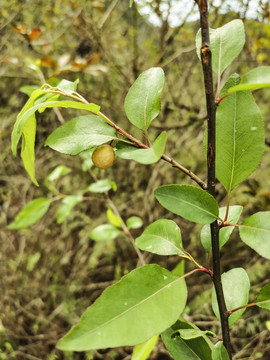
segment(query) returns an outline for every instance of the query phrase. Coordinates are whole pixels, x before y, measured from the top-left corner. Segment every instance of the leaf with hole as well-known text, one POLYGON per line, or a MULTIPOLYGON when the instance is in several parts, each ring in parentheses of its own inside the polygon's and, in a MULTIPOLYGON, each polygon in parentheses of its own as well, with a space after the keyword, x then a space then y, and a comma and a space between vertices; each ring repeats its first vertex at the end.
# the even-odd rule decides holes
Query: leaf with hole
MULTIPOLYGON (((221 27, 216 29, 210 29, 210 40, 212 56, 212 63, 213 71, 218 74, 222 74, 223 72, 232 62, 239 54, 244 46, 245 40, 245 34, 243 22, 238 19, 237 20, 233 20, 221 27)), ((196 42, 197 54, 200 60, 201 36, 201 30, 199 30, 196 36, 196 42)))
POLYGON ((141 236, 137 238, 135 243, 138 248, 153 253, 161 255, 185 255, 182 243, 181 235, 180 230, 176 223, 173 221, 165 219, 161 219, 156 221, 150 225, 146 228, 141 236))
MULTIPOLYGON (((264 151, 264 127, 261 115, 252 95, 248 92, 236 92, 223 99, 217 108, 216 121, 216 175, 218 179, 223 185, 227 191, 233 190, 237 185, 248 177, 259 165, 264 151)), ((222 90, 221 96, 227 93, 227 89, 234 84, 238 84, 240 79, 238 75, 234 74, 229 79, 222 90)))
POLYGON ((218 218, 219 211, 217 202, 211 195, 199 188, 189 185, 166 185, 158 188, 154 191, 154 195, 163 207, 170 211, 187 219, 196 223, 205 224, 211 223, 218 218))
POLYGON ((6 227, 9 229, 16 229, 25 228, 30 226, 34 224, 39 220, 41 219, 44 214, 48 211, 50 205, 50 201, 49 199, 40 197, 33 200, 28 203, 19 213, 15 218, 15 219, 11 224, 6 227))
MULTIPOLYGON (((202 229, 201 234, 201 242, 204 248, 207 252, 209 252, 211 248, 211 236, 210 227, 209 225, 205 225, 202 229)), ((243 207, 238 205, 234 205, 236 206, 230 206, 229 209, 228 217, 227 221, 236 224, 238 221, 240 216, 243 209, 243 207)), ((222 227, 219 231, 219 247, 222 248, 228 240, 234 228, 234 226, 225 226, 227 227, 222 227)), ((225 218, 226 210, 227 207, 223 207, 219 209, 219 216, 222 220, 223 219, 225 218)))
POLYGON ((146 131, 150 125, 153 120, 157 117, 159 113, 161 108, 160 101, 160 96, 163 88, 164 82, 164 73, 162 69, 158 67, 154 67, 149 69, 142 73, 130 88, 125 100, 125 111, 128 118, 130 122, 141 130, 146 131))
MULTIPOLYGON (((227 272, 223 273, 221 277, 224 294, 226 306, 228 311, 235 309, 242 306, 247 305, 248 301, 249 292, 250 284, 248 276, 246 272, 243 268, 235 268, 227 272)), ((229 318, 229 326, 235 323, 242 315, 246 308, 244 308, 232 313, 229 318)), ((218 306, 215 289, 213 287, 212 296, 212 307, 215 314, 218 319, 220 319, 219 311, 218 306)))
POLYGON ((122 278, 118 283, 107 288, 91 307, 89 307, 82 316, 79 324, 72 328, 70 332, 66 335, 58 342, 57 347, 62 350, 69 351, 83 351, 111 347, 136 345, 146 341, 168 328, 178 319, 186 304, 187 292, 184 279, 180 279, 165 269, 157 265, 146 265, 134 270, 122 278))
POLYGON ((242 225, 239 229, 240 235, 241 240, 250 247, 263 257, 270 260, 270 211, 263 212, 259 212, 251 216, 244 221, 242 225))
POLYGON ((153 143, 152 147, 145 149, 139 149, 133 146, 120 142, 117 145, 117 150, 115 151, 115 155, 123 159, 133 160, 138 162, 142 164, 151 164, 157 162, 161 157, 164 151, 166 143, 167 137, 166 133, 162 132, 153 143))

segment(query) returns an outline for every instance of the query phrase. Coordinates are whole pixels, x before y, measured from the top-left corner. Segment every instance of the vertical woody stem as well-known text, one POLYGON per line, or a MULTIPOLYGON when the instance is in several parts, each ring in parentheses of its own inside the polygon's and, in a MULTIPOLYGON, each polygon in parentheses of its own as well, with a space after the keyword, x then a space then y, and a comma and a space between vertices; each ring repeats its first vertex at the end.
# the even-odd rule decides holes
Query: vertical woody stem
MULTIPOLYGON (((207 156, 207 191, 215 198, 215 161, 216 125, 216 107, 213 86, 211 53, 209 36, 208 13, 208 5, 207 0, 196 0, 199 7, 200 15, 200 20, 202 40, 201 53, 201 59, 203 70, 206 99, 208 122, 208 133, 207 156)), ((213 260, 213 282, 215 287, 220 315, 224 346, 226 347, 230 359, 232 359, 232 355, 228 319, 228 314, 225 302, 221 279, 220 263, 219 240, 219 229, 217 220, 210 225, 211 229, 211 236, 213 260)))

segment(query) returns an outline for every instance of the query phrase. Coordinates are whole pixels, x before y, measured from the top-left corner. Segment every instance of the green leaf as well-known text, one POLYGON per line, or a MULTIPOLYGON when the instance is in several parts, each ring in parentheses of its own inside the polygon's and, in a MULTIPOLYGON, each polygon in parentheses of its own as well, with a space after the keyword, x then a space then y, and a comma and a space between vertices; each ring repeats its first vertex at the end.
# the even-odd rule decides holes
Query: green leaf
POLYGON ((63 338, 58 343, 57 347, 62 350, 73 351, 82 351, 102 348, 122 346, 130 346, 142 343, 163 331, 176 321, 185 307, 187 295, 185 281, 173 275, 167 270, 157 265, 146 265, 131 272, 120 280, 120 282, 107 288, 91 307, 89 307, 83 315, 79 323, 63 338))
POLYGON ((64 165, 59 165, 47 176, 47 180, 51 182, 52 182, 67 174, 71 172, 71 169, 67 167, 64 165))
POLYGON ((121 228, 122 224, 122 219, 115 215, 111 208, 108 208, 107 211, 107 217, 109 221, 113 226, 121 228))
POLYGON ((21 92, 29 96, 29 98, 34 91, 39 89, 39 87, 35 85, 28 85, 20 87, 19 91, 20 89, 20 93, 21 92))
MULTIPOLYGON (((252 96, 249 92, 238 92, 232 94, 221 101, 217 109, 216 136, 216 175, 218 179, 228 191, 234 189, 238 184, 244 180, 256 169, 260 162, 264 151, 264 128, 260 112, 252 96)), ((234 73, 225 85, 222 91, 223 95, 227 93, 227 89, 234 84, 238 84, 239 80, 239 76, 234 73)))
POLYGON ((152 147, 145 149, 139 149, 133 146, 120 142, 117 145, 117 149, 114 154, 123 159, 134 160, 142 164, 150 164, 154 163, 158 161, 162 155, 164 151, 167 138, 166 132, 162 132, 154 142, 152 147))
POLYGON ((232 87, 228 89, 228 93, 230 94, 237 91, 255 90, 257 89, 266 88, 270 87, 270 66, 263 66, 253 69, 244 75, 240 84, 232 87))
MULTIPOLYGON (((213 71, 218 74, 222 74, 223 72, 232 62, 239 54, 244 46, 245 40, 245 34, 243 22, 238 19, 230 22, 219 28, 215 29, 210 29, 210 43, 212 54, 212 63, 213 71)), ((196 42, 197 54, 200 60, 201 36, 201 30, 199 30, 196 37, 196 42)))
POLYGON ((95 241, 109 241, 113 240, 118 236, 122 234, 122 233, 119 229, 114 226, 110 224, 103 224, 98 226, 94 229, 92 231, 90 234, 90 238, 95 241))
POLYGON ((268 283, 261 289, 257 297, 256 302, 265 302, 257 305, 258 306, 264 309, 270 310, 270 283, 268 283))
POLYGON ((165 331, 162 335, 162 339, 166 347, 172 356, 174 360, 207 360, 211 359, 211 350, 213 346, 209 339, 205 335, 195 339, 185 340, 177 335, 177 331, 181 331, 183 329, 195 329, 199 330, 195 325, 182 321, 177 321, 174 325, 165 331))
POLYGON ((45 93, 40 89, 34 91, 26 104, 17 117, 12 133, 12 142, 11 147, 14 157, 17 153, 17 148, 20 138, 23 137, 22 144, 21 155, 25 168, 29 175, 32 181, 38 186, 37 181, 35 177, 35 172, 34 163, 35 157, 34 148, 35 144, 36 124, 35 111, 42 109, 53 107, 62 107, 80 109, 87 110, 96 113, 99 111, 100 107, 94 104, 83 104, 78 102, 70 101, 54 101, 42 103, 34 104, 38 97, 45 93))
POLYGON ((159 337, 159 335, 156 335, 147 341, 134 347, 132 355, 131 360, 147 360, 157 342, 159 337))
POLYGON ((170 220, 161 219, 156 221, 147 227, 141 236, 137 238, 135 243, 137 247, 143 250, 151 252, 156 254, 163 255, 184 255, 184 251, 182 243, 181 235, 180 230, 176 223, 170 220))
MULTIPOLYGON (((250 284, 248 276, 246 272, 243 268, 235 268, 227 272, 223 273, 221 277, 225 300, 226 305, 228 311, 235 309, 242 306, 247 305, 249 292, 250 284)), ((245 310, 245 307, 231 314, 229 318, 229 324, 230 326, 238 320, 242 315, 245 310)), ((213 310, 217 318, 220 319, 218 306, 215 289, 213 287, 212 296, 212 304, 213 310)))
POLYGON ((40 108, 49 108, 56 107, 71 108, 85 110, 95 113, 98 113, 100 107, 92 103, 88 104, 84 104, 79 102, 71 101, 56 101, 41 103, 34 106, 33 107, 33 103, 37 97, 43 94, 43 90, 37 90, 32 93, 31 97, 26 104, 18 116, 12 132, 12 151, 15 157, 16 155, 16 151, 18 143, 22 135, 25 125, 30 117, 40 108))
POLYGON ((104 180, 99 180, 94 183, 90 184, 85 191, 89 191, 95 193, 103 193, 109 191, 111 188, 112 190, 112 182, 108 179, 102 179, 104 180))
POLYGON ((143 226, 143 222, 141 218, 136 216, 131 216, 131 217, 127 219, 126 224, 127 228, 130 229, 137 229, 143 226))
POLYGON ((211 223, 218 218, 219 211, 217 202, 211 195, 199 188, 189 185, 166 185, 158 188, 154 191, 155 196, 162 206, 168 210, 189 220, 198 223, 204 224, 211 223))
POLYGON ((72 195, 70 196, 66 196, 62 201, 62 203, 60 207, 57 212, 57 224, 61 224, 70 214, 72 210, 76 204, 82 201, 82 195, 72 195))
POLYGON ((116 133, 114 128, 113 128, 96 115, 88 115, 84 116, 80 116, 69 121, 55 130, 47 139, 44 146, 49 146, 55 150, 67 154, 72 155, 76 155, 82 151, 94 146, 100 145, 116 138, 116 133))
POLYGON ((193 339, 207 335, 212 337, 216 337, 216 334, 211 331, 207 330, 204 331, 197 328, 193 328, 191 329, 185 329, 177 330, 177 331, 182 339, 187 340, 193 339))
MULTIPOLYGON (((205 225, 202 229, 201 234, 201 242, 204 248, 207 252, 209 252, 211 248, 211 236, 210 227, 209 225, 205 225)), ((236 224, 238 221, 240 216, 243 209, 243 207, 241 206, 235 205, 237 206, 230 206, 229 209, 228 220, 226 221, 232 223, 236 224)), ((219 247, 222 248, 228 240, 234 228, 234 226, 228 226, 221 228, 219 232, 219 247)), ((219 217, 222 219, 226 218, 225 217, 226 211, 226 207, 223 207, 219 209, 219 217)))
POLYGON ((221 341, 217 343, 216 343, 212 351, 212 360, 229 360, 229 357, 226 349, 222 342, 221 341))
POLYGON ((28 227, 32 225, 42 218, 42 217, 47 211, 50 205, 50 201, 49 199, 40 197, 40 198, 35 199, 28 203, 19 213, 15 218, 15 219, 11 224, 6 227, 9 229, 17 229, 24 228, 28 227))
POLYGON ((162 91, 164 83, 164 73, 162 69, 157 67, 153 67, 142 73, 130 88, 125 100, 125 111, 128 118, 131 123, 140 129, 144 131, 149 127, 154 118, 158 116, 161 107, 160 102, 160 95, 162 91))
POLYGON ((250 247, 263 257, 270 260, 270 210, 265 212, 259 212, 251 216, 244 221, 242 225, 239 229, 240 235, 241 240, 250 247))

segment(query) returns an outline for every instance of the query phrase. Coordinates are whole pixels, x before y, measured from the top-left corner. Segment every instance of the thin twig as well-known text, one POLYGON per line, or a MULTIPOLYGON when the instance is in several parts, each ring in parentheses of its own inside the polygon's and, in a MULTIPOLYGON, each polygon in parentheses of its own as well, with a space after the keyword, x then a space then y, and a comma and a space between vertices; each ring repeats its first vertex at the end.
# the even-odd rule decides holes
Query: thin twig
MULTIPOLYGON (((206 100, 208 120, 208 135, 207 158, 207 190, 211 195, 215 197, 215 158, 216 126, 216 107, 213 87, 212 66, 212 58, 210 46, 209 28, 208 19, 208 4, 207 0, 195 0, 198 4, 200 13, 200 22, 202 39, 201 54, 201 60, 203 69, 206 100)), ((210 226, 211 230, 211 236, 213 259, 213 282, 215 287, 220 316, 224 345, 226 348, 230 359, 232 359, 232 354, 229 329, 228 320, 228 316, 221 279, 220 261, 219 242, 219 229, 218 222, 214 221, 210 226)))

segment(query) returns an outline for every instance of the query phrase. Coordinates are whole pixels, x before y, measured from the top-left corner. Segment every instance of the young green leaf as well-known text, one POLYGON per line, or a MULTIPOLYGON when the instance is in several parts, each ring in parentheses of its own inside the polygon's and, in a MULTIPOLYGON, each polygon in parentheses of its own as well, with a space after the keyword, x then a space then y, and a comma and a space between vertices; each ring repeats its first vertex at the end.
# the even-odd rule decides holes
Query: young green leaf
POLYGON ((40 198, 35 199, 28 203, 19 213, 15 218, 15 219, 11 224, 6 227, 9 229, 17 229, 24 228, 28 227, 32 225, 42 218, 42 216, 46 213, 49 208, 50 204, 50 200, 49 199, 40 197, 40 198))
POLYGON ((102 224, 93 229, 91 233, 90 234, 90 238, 95 241, 109 241, 113 240, 118 236, 122 234, 122 231, 121 231, 117 228, 114 226, 110 224, 102 224))
POLYGON ((270 260, 270 210, 265 212, 259 212, 251 216, 244 221, 242 225, 239 229, 240 235, 241 240, 250 247, 263 257, 270 260))
POLYGON ((88 115, 84 116, 80 116, 69 121, 55 130, 47 139, 44 146, 49 146, 55 150, 67 154, 72 155, 76 155, 81 152, 93 146, 100 145, 109 141, 117 138, 116 135, 115 129, 113 128, 96 115, 88 115))
POLYGON ((151 252, 156 254, 163 255, 184 255, 184 251, 182 243, 181 235, 180 230, 176 223, 170 220, 165 219, 161 219, 156 221, 147 227, 141 236, 137 238, 135 243, 137 247, 143 250, 151 252))
POLYGON ((100 107, 94 104, 83 104, 78 102, 72 101, 53 101, 42 103, 34 104, 38 97, 42 95, 43 91, 39 89, 33 92, 27 103, 17 117, 12 133, 12 141, 11 148, 15 157, 17 153, 17 148, 20 138, 23 137, 22 144, 21 155, 25 168, 29 175, 32 181, 38 186, 38 183, 35 177, 35 170, 34 166, 35 154, 34 150, 35 142, 36 128, 36 124, 35 111, 42 109, 53 107, 60 107, 80 109, 87 110, 96 113, 99 111, 100 107))
POLYGON ((176 332, 186 329, 194 329, 199 330, 195 325, 182 321, 177 321, 173 326, 168 329, 161 335, 164 343, 166 347, 172 356, 174 360, 207 360, 211 359, 211 353, 213 346, 210 340, 204 335, 195 339, 185 340, 180 337, 176 332))
POLYGON ((71 169, 67 167, 64 165, 59 165, 47 176, 47 180, 51 182, 52 182, 67 174, 71 172, 71 169))
POLYGON ((115 215, 111 208, 108 208, 107 211, 107 217, 109 221, 113 226, 121 228, 122 223, 122 219, 115 215))
POLYGON ((142 227, 143 223, 142 219, 139 217, 135 216, 131 216, 131 217, 127 219, 126 224, 127 228, 130 229, 137 229, 141 227, 142 227))
MULTIPOLYGON (((216 174, 218 179, 228 191, 234 189, 238 184, 244 180, 256 169, 260 162, 264 151, 264 128, 260 112, 252 96, 249 92, 238 92, 232 94, 221 101, 217 109, 216 136, 216 174)), ((222 90, 221 96, 227 93, 227 89, 234 84, 238 84, 240 79, 238 75, 234 74, 230 78, 222 90)))
POLYGON ((132 355, 131 360, 147 360, 158 340, 159 336, 158 334, 147 341, 141 344, 139 344, 134 347, 132 355))
POLYGON ((196 223, 205 224, 211 223, 218 218, 219 211, 217 202, 211 195, 199 188, 189 185, 166 185, 158 188, 154 191, 155 196, 162 206, 168 210, 187 219, 196 223))
POLYGON ((72 210, 76 204, 82 201, 82 195, 72 195, 64 198, 60 207, 57 212, 57 224, 61 224, 70 214, 72 210))
POLYGON ((228 89, 228 93, 230 94, 237 91, 255 90, 257 89, 266 88, 270 87, 270 66, 263 66, 253 69, 244 75, 240 84, 232 87, 228 89))
POLYGON ((164 82, 164 73, 162 69, 157 67, 153 67, 142 73, 134 83, 130 89, 126 97, 124 106, 126 114, 130 122, 141 130, 146 131, 150 125, 154 118, 158 116, 161 107, 160 102, 160 96, 163 88, 164 82))
POLYGON ((178 319, 185 306, 187 295, 185 281, 173 275, 167 270, 157 265, 146 265, 131 272, 120 280, 120 282, 107 288, 91 307, 89 307, 83 315, 78 325, 72 328, 71 331, 58 342, 57 347, 62 350, 71 351, 83 351, 102 348, 122 346, 130 346, 142 343, 166 329, 178 319))
POLYGON ((164 151, 167 138, 166 132, 162 132, 154 142, 152 147, 145 149, 139 149, 133 146, 120 142, 117 145, 117 149, 114 154, 123 159, 134 160, 142 164, 150 164, 154 163, 158 161, 162 155, 164 151))
POLYGON ((102 179, 104 180, 99 180, 89 185, 85 191, 89 191, 95 193, 103 193, 108 191, 112 189, 112 182, 108 179, 102 179))
POLYGON ((256 305, 264 309, 270 310, 270 283, 268 283, 261 289, 257 297, 256 302, 263 302, 263 303, 256 305))
MULTIPOLYGON (((245 35, 243 22, 238 19, 230 22, 219 28, 215 29, 210 29, 210 41, 212 56, 212 63, 213 71, 218 74, 222 74, 223 72, 232 62, 239 54, 244 46, 245 40, 245 35)), ((196 37, 196 42, 197 54, 200 60, 201 36, 201 30, 199 30, 196 37)))
POLYGON ((222 342, 221 341, 217 343, 216 343, 212 351, 212 360, 229 360, 229 357, 226 349, 222 342))
MULTIPOLYGON (((247 305, 248 301, 249 292, 250 284, 248 276, 246 272, 243 268, 235 268, 227 272, 223 273, 221 277, 225 300, 226 305, 228 311, 235 309, 244 305, 247 305)), ((236 322, 242 315, 245 310, 245 307, 231 314, 229 318, 229 324, 230 326, 236 322)), ((218 306, 215 289, 213 287, 212 296, 212 307, 215 314, 218 319, 220 319, 219 311, 218 306)))
MULTIPOLYGON (((204 248, 207 252, 209 252, 211 248, 211 238, 210 227, 209 225, 205 225, 202 229, 201 234, 201 242, 204 248)), ((219 232, 219 247, 222 248, 228 240, 234 228, 234 226, 228 226, 221 228, 219 232)), ((236 224, 238 221, 240 216, 243 209, 243 207, 241 206, 235 205, 237 206, 230 206, 229 209, 228 220, 226 221, 236 224)), ((219 209, 219 217, 222 219, 226 218, 225 217, 226 211, 226 207, 223 207, 219 209)))

